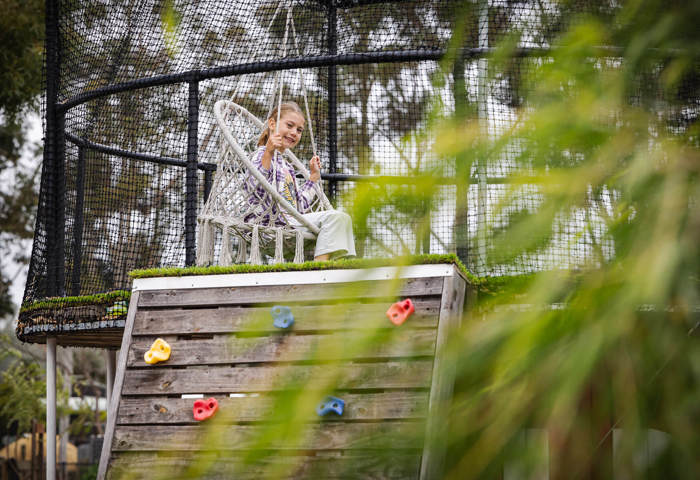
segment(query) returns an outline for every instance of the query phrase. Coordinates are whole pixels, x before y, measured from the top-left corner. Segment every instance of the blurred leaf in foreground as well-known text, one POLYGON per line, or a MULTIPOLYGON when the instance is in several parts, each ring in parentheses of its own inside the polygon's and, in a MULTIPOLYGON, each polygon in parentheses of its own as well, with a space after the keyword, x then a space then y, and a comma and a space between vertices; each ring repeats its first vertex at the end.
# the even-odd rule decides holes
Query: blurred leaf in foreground
MULTIPOLYGON (((459 353, 459 378, 452 411, 448 478, 500 478, 504 471, 518 471, 522 478, 547 470, 550 478, 610 478, 614 467, 615 478, 695 478, 700 470, 700 434, 700 349, 698 338, 700 259, 700 198, 698 137, 700 41, 700 8, 680 2, 627 2, 612 19, 580 18, 558 38, 551 55, 530 59, 531 69, 519 91, 527 93, 514 126, 493 138, 482 138, 460 148, 453 142, 447 154, 474 160, 487 151, 490 159, 502 158, 517 145, 518 163, 498 209, 508 220, 502 224, 484 226, 493 240, 489 255, 507 263, 534 251, 545 253, 558 229, 574 225, 590 246, 574 271, 554 269, 517 282, 518 289, 495 287, 465 319, 461 336, 451 344, 459 353), (518 195, 529 177, 537 192, 538 208, 525 212, 513 212, 509 199, 518 195)), ((458 137, 466 118, 451 135, 458 137)))

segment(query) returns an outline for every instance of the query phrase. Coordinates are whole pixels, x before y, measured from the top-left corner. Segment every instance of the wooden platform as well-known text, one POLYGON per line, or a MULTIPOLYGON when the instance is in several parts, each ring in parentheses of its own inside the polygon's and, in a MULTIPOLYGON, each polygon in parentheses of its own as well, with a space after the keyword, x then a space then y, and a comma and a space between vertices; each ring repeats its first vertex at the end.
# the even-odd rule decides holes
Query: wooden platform
POLYGON ((263 478, 269 475, 292 478, 440 478, 446 432, 444 409, 451 395, 454 378, 443 347, 450 333, 459 325, 467 283, 453 264, 374 269, 223 275, 135 280, 126 322, 98 478, 263 478), (218 399, 220 410, 213 419, 199 423, 192 416, 193 398, 181 398, 197 394, 218 399), (388 321, 385 312, 392 302, 409 297, 414 301, 417 312, 398 328, 388 321), (144 354, 158 336, 173 347, 169 361, 151 366, 144 363, 144 354), (339 397, 347 403, 342 416, 317 417, 315 407, 326 393, 339 397), (274 328, 270 312, 271 305, 289 305, 296 321, 290 331, 274 328))

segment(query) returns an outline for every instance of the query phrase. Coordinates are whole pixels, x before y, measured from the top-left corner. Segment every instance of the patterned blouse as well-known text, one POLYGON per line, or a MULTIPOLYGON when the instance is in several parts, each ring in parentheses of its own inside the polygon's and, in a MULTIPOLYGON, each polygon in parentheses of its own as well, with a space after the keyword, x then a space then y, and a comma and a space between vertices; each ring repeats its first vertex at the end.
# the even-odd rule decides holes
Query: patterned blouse
MULTIPOLYGON (((277 150, 273 156, 270 169, 265 169, 262 164, 262 157, 267 147, 261 145, 251 158, 252 163, 276 190, 302 214, 307 212, 316 194, 313 181, 307 180, 301 186, 297 186, 296 173, 292 166, 287 163, 277 150)), ((265 225, 285 226, 289 224, 289 218, 253 176, 249 175, 244 187, 248 195, 248 202, 252 211, 244 218, 247 222, 252 221, 265 225)))

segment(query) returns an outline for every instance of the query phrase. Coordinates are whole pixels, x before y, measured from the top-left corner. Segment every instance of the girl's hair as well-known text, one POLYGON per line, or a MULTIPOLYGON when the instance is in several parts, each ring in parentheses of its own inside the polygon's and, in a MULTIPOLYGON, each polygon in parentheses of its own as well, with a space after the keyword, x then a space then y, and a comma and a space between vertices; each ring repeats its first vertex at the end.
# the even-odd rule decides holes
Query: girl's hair
MULTIPOLYGON (((270 114, 268 118, 265 123, 265 128, 259 138, 258 142, 258 146, 265 146, 270 135, 269 120, 273 118, 276 123, 277 121, 277 112, 278 108, 275 107, 270 114)), ((282 102, 280 109, 280 122, 284 115, 288 112, 292 112, 297 113, 303 116, 303 113, 301 109, 298 104, 292 101, 282 102)))

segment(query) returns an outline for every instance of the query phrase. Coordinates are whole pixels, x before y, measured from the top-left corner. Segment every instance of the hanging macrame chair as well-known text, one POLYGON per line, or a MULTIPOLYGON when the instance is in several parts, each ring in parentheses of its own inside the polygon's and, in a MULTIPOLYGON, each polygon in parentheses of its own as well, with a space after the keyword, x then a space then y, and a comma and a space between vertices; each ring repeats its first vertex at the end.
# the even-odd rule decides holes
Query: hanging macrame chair
MULTIPOLYGON (((318 228, 302 216, 266 179, 253 164, 251 160, 253 154, 257 149, 257 141, 265 126, 263 122, 245 108, 231 100, 219 100, 214 107, 214 113, 220 136, 217 165, 210 194, 198 218, 198 241, 197 264, 201 265, 241 263, 262 264, 264 255, 274 257, 274 263, 284 263, 285 252, 294 251, 294 263, 304 262, 304 242, 314 240, 319 232, 318 228), (221 238, 217 263, 215 256, 216 239, 221 238), (287 221, 290 217, 297 221, 298 226, 287 221), (234 248, 236 252, 235 260, 233 254, 234 248)), ((333 210, 318 181, 314 186, 316 195, 305 213, 333 210)), ((287 9, 287 18, 281 55, 286 55, 286 46, 290 28, 298 56, 300 54, 290 5, 287 9)), ((284 85, 280 71, 276 79, 268 118, 276 103, 278 108, 277 125, 278 125, 284 85), (277 83, 280 87, 277 97, 277 83)), ((303 72, 298 70, 313 152, 316 156, 316 149, 305 86, 303 72)), ((302 176, 304 181, 309 181, 309 172, 291 151, 286 150, 282 157, 302 176)), ((279 11, 279 6, 272 20, 279 11)))

